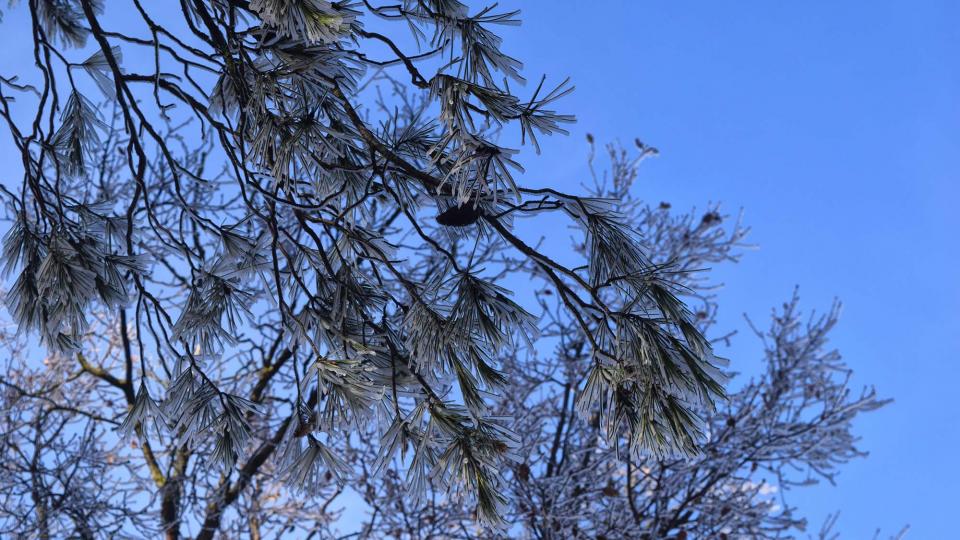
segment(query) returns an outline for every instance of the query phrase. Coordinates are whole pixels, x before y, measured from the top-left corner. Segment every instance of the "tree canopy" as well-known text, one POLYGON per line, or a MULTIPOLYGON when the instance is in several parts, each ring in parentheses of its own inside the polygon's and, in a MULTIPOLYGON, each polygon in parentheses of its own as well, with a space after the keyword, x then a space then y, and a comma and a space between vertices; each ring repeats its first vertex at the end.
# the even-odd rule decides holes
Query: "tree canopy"
POLYGON ((633 150, 589 144, 592 177, 578 193, 525 179, 522 163, 575 118, 561 109, 569 81, 524 80, 521 62, 504 52, 497 30, 519 23, 519 13, 495 6, 472 8, 456 0, 401 0, 389 4, 316 0, 186 0, 161 6, 134 0, 108 4, 92 0, 31 0, 22 6, 34 39, 34 73, 2 74, 0 112, 21 158, 22 178, 1 188, 10 224, 2 245, 8 307, 19 332, 4 337, 11 356, 3 397, 5 462, 0 483, 10 489, 0 530, 44 536, 163 532, 168 538, 279 534, 336 535, 338 497, 361 499, 369 512, 353 533, 362 537, 467 537, 524 534, 536 538, 776 535, 803 527, 803 521, 770 497, 770 488, 833 475, 836 466, 859 454, 849 427, 855 415, 883 404, 869 391, 851 396, 839 356, 825 347, 835 310, 803 326, 795 299, 774 315, 763 376, 728 395, 729 370, 708 336, 717 306, 704 267, 737 258, 746 230, 712 206, 704 213, 674 213, 669 204, 646 205, 632 193, 637 166, 658 150, 637 141, 633 150), (573 249, 535 236, 538 226, 573 229, 573 249))

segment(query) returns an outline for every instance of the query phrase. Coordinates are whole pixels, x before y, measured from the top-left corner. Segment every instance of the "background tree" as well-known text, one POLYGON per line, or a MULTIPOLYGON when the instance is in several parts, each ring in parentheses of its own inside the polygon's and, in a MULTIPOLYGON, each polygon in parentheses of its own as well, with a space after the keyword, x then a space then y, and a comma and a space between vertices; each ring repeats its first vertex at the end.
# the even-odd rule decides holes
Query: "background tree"
POLYGON ((0 80, 0 112, 21 158, 22 179, 2 188, 10 222, 2 253, 10 285, 6 300, 19 331, 5 339, 12 355, 4 388, 3 519, 0 530, 19 535, 95 537, 127 532, 203 538, 292 534, 332 536, 350 527, 337 521, 341 498, 364 499, 371 512, 354 536, 651 537, 730 534, 781 535, 804 523, 769 497, 770 489, 833 473, 835 466, 858 454, 849 427, 854 415, 881 405, 871 393, 849 396, 838 357, 824 347, 835 313, 801 328, 795 300, 773 318, 766 376, 727 397, 725 373, 705 334, 717 309, 699 269, 732 258, 745 232, 712 208, 700 217, 645 207, 630 192, 638 162, 657 151, 638 142, 636 155, 611 147, 610 173, 584 194, 524 183, 516 144, 539 150, 539 136, 560 132, 574 117, 553 110, 570 85, 547 85, 544 77, 519 96, 521 63, 502 52, 494 27, 519 23, 517 12, 470 8, 454 0, 411 0, 382 5, 315 0, 185 1, 173 6, 101 4, 93 0, 30 0, 25 7, 33 30, 35 71, 0 80), (573 252, 523 238, 533 232, 516 218, 556 224, 556 214, 578 230, 573 252), (519 279, 540 284, 535 292, 510 289, 519 279))

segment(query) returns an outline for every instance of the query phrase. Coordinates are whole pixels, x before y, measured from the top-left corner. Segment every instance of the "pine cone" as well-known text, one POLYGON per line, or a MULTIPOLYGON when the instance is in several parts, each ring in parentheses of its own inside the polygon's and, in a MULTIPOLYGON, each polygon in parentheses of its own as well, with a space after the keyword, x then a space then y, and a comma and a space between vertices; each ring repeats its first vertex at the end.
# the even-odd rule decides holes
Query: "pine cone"
POLYGON ((436 219, 438 223, 445 226, 458 227, 463 227, 468 226, 476 222, 483 214, 482 210, 470 202, 468 202, 457 206, 453 206, 438 215, 436 219))

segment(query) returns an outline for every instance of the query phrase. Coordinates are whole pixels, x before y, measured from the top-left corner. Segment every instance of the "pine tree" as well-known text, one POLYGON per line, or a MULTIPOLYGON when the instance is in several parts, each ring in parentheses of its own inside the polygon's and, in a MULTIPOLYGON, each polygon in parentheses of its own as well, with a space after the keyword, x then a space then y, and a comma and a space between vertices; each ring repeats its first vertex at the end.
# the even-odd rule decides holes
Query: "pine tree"
POLYGON ((549 134, 563 134, 574 116, 559 111, 572 86, 565 80, 524 85, 520 62, 503 52, 497 29, 519 23, 519 13, 491 6, 476 10, 456 0, 406 0, 384 5, 316 0, 188 0, 166 7, 133 0, 125 8, 92 0, 32 0, 25 5, 33 31, 37 72, 0 79, 1 113, 22 159, 22 180, 2 193, 11 224, 2 244, 7 303, 19 333, 4 338, 11 358, 4 387, 3 492, 0 532, 48 537, 126 534, 179 538, 343 531, 333 501, 350 496, 364 501, 370 518, 355 529, 364 538, 534 535, 539 538, 776 535, 803 527, 790 509, 774 510, 762 476, 788 486, 796 465, 828 479, 837 465, 859 454, 849 428, 853 416, 883 404, 870 391, 855 399, 847 393, 838 356, 823 348, 835 312, 801 329, 795 300, 774 317, 767 375, 728 396, 728 367, 708 336, 716 306, 701 268, 736 258, 746 230, 713 208, 701 217, 645 206, 631 192, 637 164, 657 151, 639 143, 635 155, 610 146, 611 174, 580 194, 526 182, 522 164, 549 134), (541 248, 517 217, 540 221, 554 213, 579 231, 572 253, 541 248), (518 280, 534 284, 535 292, 510 289, 518 280), (46 351, 44 366, 31 361, 39 347, 46 351))

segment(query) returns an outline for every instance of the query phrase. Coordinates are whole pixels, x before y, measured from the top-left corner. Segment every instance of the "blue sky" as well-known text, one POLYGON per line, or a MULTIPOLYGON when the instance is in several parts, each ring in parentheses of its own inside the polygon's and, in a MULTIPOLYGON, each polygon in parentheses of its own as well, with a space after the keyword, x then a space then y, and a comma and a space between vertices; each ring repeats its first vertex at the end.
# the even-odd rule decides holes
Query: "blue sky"
POLYGON ((870 456, 843 468, 836 485, 794 491, 791 497, 817 528, 826 512, 841 510, 838 530, 851 538, 870 538, 877 527, 890 534, 909 522, 912 538, 947 538, 957 534, 952 509, 960 479, 955 462, 960 439, 956 384, 960 379, 960 288, 958 284, 960 176, 960 3, 950 1, 792 2, 758 1, 685 3, 647 0, 592 2, 523 2, 521 28, 504 31, 506 50, 524 61, 528 79, 546 72, 552 79, 570 75, 578 90, 559 107, 579 116, 570 137, 544 139, 542 157, 525 160, 527 183, 554 183, 572 191, 584 179, 585 133, 593 133, 601 143, 616 138, 628 145, 635 136, 661 149, 661 156, 644 164, 638 185, 640 195, 654 202, 666 199, 681 209, 720 200, 732 214, 742 207, 759 250, 746 253, 740 265, 717 269, 726 286, 721 293, 721 327, 742 330, 728 354, 740 371, 755 370, 760 357, 759 343, 744 332, 743 312, 759 322, 799 284, 804 307, 826 309, 835 296, 844 301, 844 312, 832 340, 855 371, 855 385, 871 384, 896 402, 856 423, 870 456))
MULTIPOLYGON (((815 2, 746 1, 681 3, 656 0, 561 2, 505 0, 501 8, 522 7, 523 26, 503 29, 506 50, 525 62, 524 72, 534 83, 541 72, 558 81, 569 74, 578 89, 557 106, 578 116, 570 137, 543 138, 541 157, 524 159, 526 183, 575 190, 587 178, 585 132, 593 133, 600 142, 638 137, 662 150, 659 158, 645 162, 637 188, 650 202, 669 201, 681 209, 721 200, 732 214, 742 207, 759 250, 746 253, 741 264, 717 269, 723 281, 721 328, 742 330, 727 354, 741 372, 758 369, 759 342, 745 334, 742 313, 759 322, 799 284, 804 307, 824 309, 838 296, 846 307, 833 341, 856 372, 855 384, 874 384, 882 396, 895 398, 894 404, 859 421, 856 428, 871 456, 843 468, 838 485, 794 491, 792 499, 816 526, 827 512, 842 510, 838 528, 847 538, 869 538, 877 527, 891 533, 909 522, 913 538, 946 538, 956 534, 952 510, 960 477, 954 459, 960 444, 960 427, 955 386, 960 380, 960 288, 958 284, 960 176, 960 3, 947 0, 815 2)), ((4 24, 2 73, 9 74, 29 64, 29 37, 10 21, 4 24)), ((14 156, 4 136, 0 156, 14 156)))

